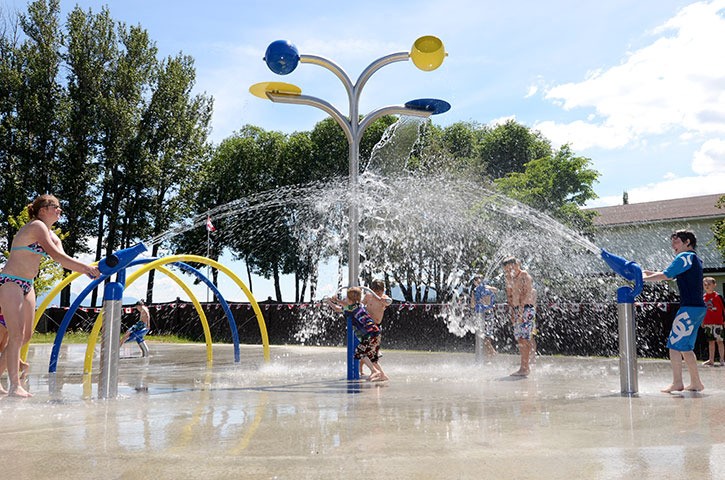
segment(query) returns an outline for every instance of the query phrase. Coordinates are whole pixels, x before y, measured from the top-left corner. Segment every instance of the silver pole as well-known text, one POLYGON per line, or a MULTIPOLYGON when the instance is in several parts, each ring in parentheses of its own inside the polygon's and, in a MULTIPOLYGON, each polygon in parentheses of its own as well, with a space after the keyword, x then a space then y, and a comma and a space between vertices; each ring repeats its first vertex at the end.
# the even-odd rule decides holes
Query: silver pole
POLYGON ((358 196, 359 183, 358 179, 359 159, 359 140, 357 135, 354 135, 354 140, 349 146, 349 187, 351 192, 349 208, 349 277, 348 282, 349 286, 358 286, 359 280, 359 217, 358 196))
POLYGON ((621 394, 630 396, 636 394, 638 390, 637 356, 636 349, 636 328, 634 312, 634 307, 632 303, 618 303, 619 354, 620 360, 619 364, 620 372, 621 394))
POLYGON ((98 388, 98 398, 116 398, 118 391, 118 371, 120 332, 123 286, 116 282, 107 283, 104 294, 101 350, 100 363, 100 374, 98 388))
MULTIPOLYGON (((205 226, 207 233, 207 248, 206 257, 209 258, 210 256, 210 232, 208 224, 205 226)), ((206 295, 206 303, 210 302, 209 301, 209 287, 207 284, 206 295)), ((207 265, 207 278, 210 278, 210 265, 207 265)), ((209 213, 207 213, 207 223, 209 222, 210 216, 209 218, 209 213)))
POLYGON ((484 362, 484 334, 481 330, 477 329, 475 333, 475 359, 476 363, 480 364, 484 362))

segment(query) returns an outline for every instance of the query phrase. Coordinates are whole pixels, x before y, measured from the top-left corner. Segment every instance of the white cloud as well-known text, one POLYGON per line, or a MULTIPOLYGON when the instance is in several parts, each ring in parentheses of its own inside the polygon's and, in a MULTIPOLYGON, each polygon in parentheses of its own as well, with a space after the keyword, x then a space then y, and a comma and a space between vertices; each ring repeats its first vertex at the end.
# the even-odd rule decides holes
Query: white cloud
POLYGON ((703 175, 714 173, 721 173, 725 172, 725 140, 717 139, 712 139, 707 141, 694 153, 692 167, 694 172, 703 175))
POLYGON ((571 124, 544 123, 539 128, 559 135, 559 142, 570 142, 578 148, 593 146, 608 148, 620 148, 623 141, 632 142, 648 135, 677 132, 702 136, 725 133, 725 64, 722 60, 725 55, 725 18, 721 12, 725 7, 725 0, 716 0, 709 2, 698 2, 684 8, 674 17, 653 31, 657 38, 650 44, 629 54, 620 65, 590 73, 584 81, 558 85, 546 90, 545 97, 566 110, 591 109, 596 113, 589 123, 578 121, 571 124))
MULTIPOLYGON (((721 172, 709 175, 693 176, 674 178, 667 178, 662 181, 626 189, 630 203, 639 203, 677 198, 682 198, 713 194, 725 194, 725 172, 721 172)), ((598 207, 622 204, 622 195, 602 197, 588 204, 587 207, 598 207)))
POLYGON ((513 115, 509 115, 511 116, 506 116, 493 119, 489 122, 489 125, 493 127, 503 125, 509 121, 515 121, 517 116, 513 115))
POLYGON ((544 136, 551 140, 555 148, 569 142, 575 150, 584 150, 597 147, 607 149, 611 149, 624 147, 633 140, 632 132, 625 128, 619 128, 613 125, 597 125, 580 120, 565 124, 549 121, 537 122, 533 128, 540 131, 544 136))

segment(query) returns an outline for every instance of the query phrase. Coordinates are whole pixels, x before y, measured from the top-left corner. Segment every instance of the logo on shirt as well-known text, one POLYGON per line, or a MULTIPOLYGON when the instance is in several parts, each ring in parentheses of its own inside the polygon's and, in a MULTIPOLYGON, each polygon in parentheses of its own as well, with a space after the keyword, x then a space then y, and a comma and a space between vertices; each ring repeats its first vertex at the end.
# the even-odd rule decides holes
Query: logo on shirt
POLYGON ((683 262, 683 268, 686 269, 691 266, 692 266, 692 255, 683 255, 681 258, 683 262))

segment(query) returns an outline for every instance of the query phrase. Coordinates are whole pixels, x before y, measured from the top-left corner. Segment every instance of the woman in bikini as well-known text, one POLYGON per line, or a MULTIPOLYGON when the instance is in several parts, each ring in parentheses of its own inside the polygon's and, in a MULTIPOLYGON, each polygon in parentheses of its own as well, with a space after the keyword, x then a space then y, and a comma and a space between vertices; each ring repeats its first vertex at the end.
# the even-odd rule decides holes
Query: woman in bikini
POLYGON ((35 307, 35 294, 33 286, 34 277, 38 274, 40 262, 45 257, 49 257, 60 263, 64 268, 82 273, 95 278, 101 274, 97 267, 85 264, 69 256, 64 252, 61 241, 51 228, 59 219, 62 211, 58 200, 55 196, 46 194, 38 197, 27 207, 30 221, 19 230, 13 240, 8 260, 0 273, 0 307, 3 312, 9 339, 0 363, 6 362, 9 382, 8 395, 23 397, 33 396, 20 385, 19 375, 20 355, 21 347, 31 339, 35 307))

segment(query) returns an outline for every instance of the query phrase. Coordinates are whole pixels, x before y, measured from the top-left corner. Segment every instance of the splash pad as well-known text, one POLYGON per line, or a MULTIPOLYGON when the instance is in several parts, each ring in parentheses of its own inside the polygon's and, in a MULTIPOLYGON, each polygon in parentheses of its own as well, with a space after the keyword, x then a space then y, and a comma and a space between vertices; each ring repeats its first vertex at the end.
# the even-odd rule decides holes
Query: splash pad
MULTIPOLYGON (((81 400, 84 345, 64 345, 53 394, 46 374, 32 372, 30 387, 35 396, 28 400, 0 399, 4 432, 13 438, 13 449, 0 453, 3 465, 20 479, 97 478, 99 465, 109 478, 179 478, 192 472, 213 479, 235 474, 249 479, 340 478, 368 471, 381 478, 481 478, 482 471, 494 478, 547 479, 619 479, 630 475, 645 479, 690 475, 706 478, 722 477, 725 427, 720 421, 725 380, 720 368, 702 371, 707 390, 699 394, 663 395, 658 390, 670 373, 667 360, 640 361, 640 396, 622 399, 617 389, 618 365, 616 358, 539 357, 534 376, 513 382, 508 375, 517 358, 502 354, 484 367, 474 364, 473 354, 385 351, 386 371, 393 380, 384 388, 362 383, 353 395, 344 376, 344 348, 271 346, 272 362, 264 364, 259 346, 242 346, 242 369, 232 361, 232 345, 214 345, 216 359, 212 370, 204 360, 205 345, 152 345, 152 358, 122 361, 119 377, 119 398, 113 401, 81 400)), ((49 355, 50 345, 31 345, 29 360, 34 366, 49 355)))
MULTIPOLYGON (((92 280, 77 298, 68 310, 59 326, 50 356, 48 372, 52 375, 56 372, 60 350, 67 327, 76 311, 89 294, 103 282, 106 282, 103 308, 97 317, 89 336, 84 359, 84 394, 86 398, 90 396, 92 366, 97 338, 103 326, 104 337, 101 352, 101 377, 99 381, 99 397, 115 396, 115 386, 111 388, 112 396, 102 392, 109 381, 115 383, 115 372, 108 381, 106 370, 111 369, 116 372, 119 354, 121 300, 125 288, 149 270, 155 269, 173 279, 192 301, 203 327, 206 346, 206 363, 211 366, 213 357, 211 333, 205 314, 198 299, 183 281, 165 266, 174 266, 194 275, 212 290, 227 316, 233 341, 234 362, 240 363, 240 348, 237 325, 227 302, 215 285, 203 273, 183 262, 190 261, 211 266, 228 275, 247 297, 254 312, 259 326, 262 341, 263 357, 266 362, 270 361, 269 342, 262 312, 248 287, 228 268, 211 259, 195 255, 174 255, 161 258, 151 258, 135 259, 147 249, 142 242, 133 247, 117 252, 99 262, 101 276, 92 280), (103 313, 111 316, 115 323, 103 325, 103 313), (127 268, 139 267, 126 279, 127 268), (117 275, 115 281, 109 283, 113 275, 117 275)), ((35 327, 51 301, 66 286, 79 277, 80 273, 74 272, 53 288, 36 310, 33 327, 35 327)), ((27 356, 28 344, 23 347, 22 358, 27 356)))
MULTIPOLYGON (((12 458, 3 453, 0 459, 21 478, 94 477, 83 465, 102 464, 107 471, 126 478, 175 477, 194 470, 211 477, 237 472, 248 478, 330 478, 372 470, 386 478, 480 478, 482 470, 501 478, 563 478, 621 478, 624 474, 656 479, 673 474, 719 475, 724 427, 711 421, 721 413, 719 399, 725 388, 718 368, 703 372, 706 392, 671 396, 658 393, 670 370, 668 361, 648 360, 639 364, 639 395, 623 399, 616 387, 621 371, 617 359, 541 356, 527 380, 513 380, 508 375, 517 357, 501 353, 487 365, 476 364, 471 354, 384 350, 385 369, 392 382, 381 387, 346 380, 344 348, 270 347, 270 364, 263 363, 262 346, 240 346, 241 362, 234 362, 234 345, 209 345, 216 353, 213 369, 203 358, 208 345, 153 345, 151 359, 136 359, 120 364, 118 400, 100 402, 85 394, 83 346, 62 345, 57 373, 31 375, 32 400, 0 402, 7 432, 13 432, 16 447, 12 458), (57 460, 48 465, 47 452, 57 460)), ((419 249, 437 252, 437 258, 449 258, 453 268, 443 278, 454 296, 473 268, 493 282, 500 281, 500 260, 509 253, 521 257, 534 277, 543 298, 566 298, 581 291, 580 278, 594 278, 598 296, 612 302, 615 285, 596 276, 603 266, 598 248, 540 213, 470 183, 442 179, 382 178, 372 174, 363 176, 360 194, 362 271, 374 272, 382 265, 416 265, 419 249)), ((300 235, 308 252, 315 245, 344 252, 344 208, 348 195, 335 183, 274 191, 221 207, 211 214, 229 222, 227 235, 237 235, 255 214, 280 205, 295 205, 301 213, 300 235)), ((50 347, 32 345, 29 360, 35 366, 51 353, 50 347)), ((449 315, 439 321, 456 321, 465 331, 467 319, 449 315)), ((196 218, 175 231, 198 227, 196 218)), ((265 227, 275 219, 256 223, 265 227)))

